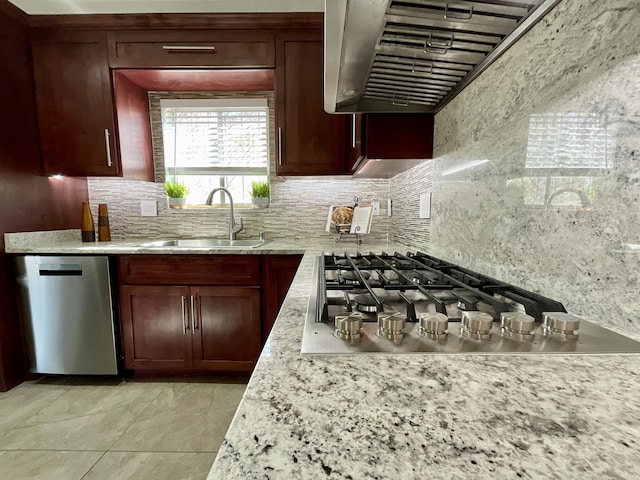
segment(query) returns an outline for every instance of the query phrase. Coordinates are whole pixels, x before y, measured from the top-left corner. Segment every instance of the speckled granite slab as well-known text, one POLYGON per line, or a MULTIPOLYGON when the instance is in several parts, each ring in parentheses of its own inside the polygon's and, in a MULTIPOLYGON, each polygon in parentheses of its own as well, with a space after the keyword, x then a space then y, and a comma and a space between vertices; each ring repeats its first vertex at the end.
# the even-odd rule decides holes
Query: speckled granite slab
POLYGON ((169 246, 147 247, 139 244, 155 241, 159 238, 132 238, 107 242, 91 242, 85 243, 80 240, 80 230, 63 230, 61 231, 16 233, 5 234, 5 249, 6 253, 25 254, 40 254, 97 255, 122 254, 302 254, 309 250, 320 252, 324 251, 331 252, 359 252, 380 251, 384 250, 393 252, 397 249, 407 251, 406 247, 396 243, 369 243, 366 238, 361 245, 357 245, 351 237, 337 244, 333 238, 321 238, 314 241, 306 240, 270 240, 263 245, 253 248, 182 247, 169 246))
POLYGON ((474 356, 395 355, 317 356, 300 354, 300 344, 310 289, 315 252, 307 252, 207 480, 290 479, 480 479, 526 478, 531 479, 639 478, 640 465, 640 356, 474 356))
POLYGON ((27 250, 56 244, 81 241, 81 234, 80 230, 74 229, 69 230, 62 230, 46 231, 28 232, 4 233, 5 251, 8 253, 17 253, 13 250, 27 250))

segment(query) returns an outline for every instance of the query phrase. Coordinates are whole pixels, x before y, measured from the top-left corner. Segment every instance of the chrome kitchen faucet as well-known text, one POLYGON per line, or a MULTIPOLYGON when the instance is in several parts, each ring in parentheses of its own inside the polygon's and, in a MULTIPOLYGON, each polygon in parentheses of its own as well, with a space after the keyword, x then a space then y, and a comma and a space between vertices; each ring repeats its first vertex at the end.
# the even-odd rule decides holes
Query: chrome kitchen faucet
POLYGON ((217 187, 211 191, 206 200, 205 205, 212 205, 212 200, 215 193, 219 191, 222 191, 228 195, 229 199, 230 208, 229 223, 229 240, 236 240, 236 234, 243 230, 243 221, 240 217, 240 224, 239 228, 236 228, 235 220, 234 215, 234 205, 232 196, 229 190, 223 187, 217 187))

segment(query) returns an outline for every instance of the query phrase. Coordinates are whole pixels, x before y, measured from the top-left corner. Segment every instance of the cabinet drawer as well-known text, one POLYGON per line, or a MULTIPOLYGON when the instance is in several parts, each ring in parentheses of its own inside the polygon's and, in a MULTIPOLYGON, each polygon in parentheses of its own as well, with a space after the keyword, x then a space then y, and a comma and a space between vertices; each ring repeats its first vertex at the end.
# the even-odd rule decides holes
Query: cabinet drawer
POLYGON ((204 285, 260 285, 260 257, 255 255, 127 255, 119 257, 119 282, 126 284, 178 284, 189 285, 193 284, 204 285))
POLYGON ((274 40, 272 34, 255 32, 194 32, 154 31, 152 32, 113 32, 108 35, 109 63, 111 68, 130 67, 240 67, 244 68, 261 67, 274 68, 274 40))

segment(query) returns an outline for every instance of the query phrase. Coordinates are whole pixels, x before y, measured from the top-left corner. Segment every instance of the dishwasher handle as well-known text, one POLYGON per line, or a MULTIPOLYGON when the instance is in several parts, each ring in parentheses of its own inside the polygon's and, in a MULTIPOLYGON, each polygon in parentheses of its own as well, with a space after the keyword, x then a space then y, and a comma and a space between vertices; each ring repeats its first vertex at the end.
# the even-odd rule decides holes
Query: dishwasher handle
POLYGON ((82 266, 79 264, 39 264, 38 267, 38 271, 40 276, 83 276, 82 266))

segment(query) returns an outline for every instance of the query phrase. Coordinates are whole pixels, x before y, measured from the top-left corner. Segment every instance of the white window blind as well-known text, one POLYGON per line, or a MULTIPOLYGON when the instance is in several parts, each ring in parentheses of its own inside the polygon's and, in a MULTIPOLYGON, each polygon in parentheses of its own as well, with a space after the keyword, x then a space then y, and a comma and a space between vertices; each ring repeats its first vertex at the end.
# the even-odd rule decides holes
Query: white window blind
POLYGON ((161 100, 165 162, 169 175, 267 175, 269 146, 268 137, 268 109, 266 99, 230 99, 200 100, 191 99, 187 100, 161 100))

